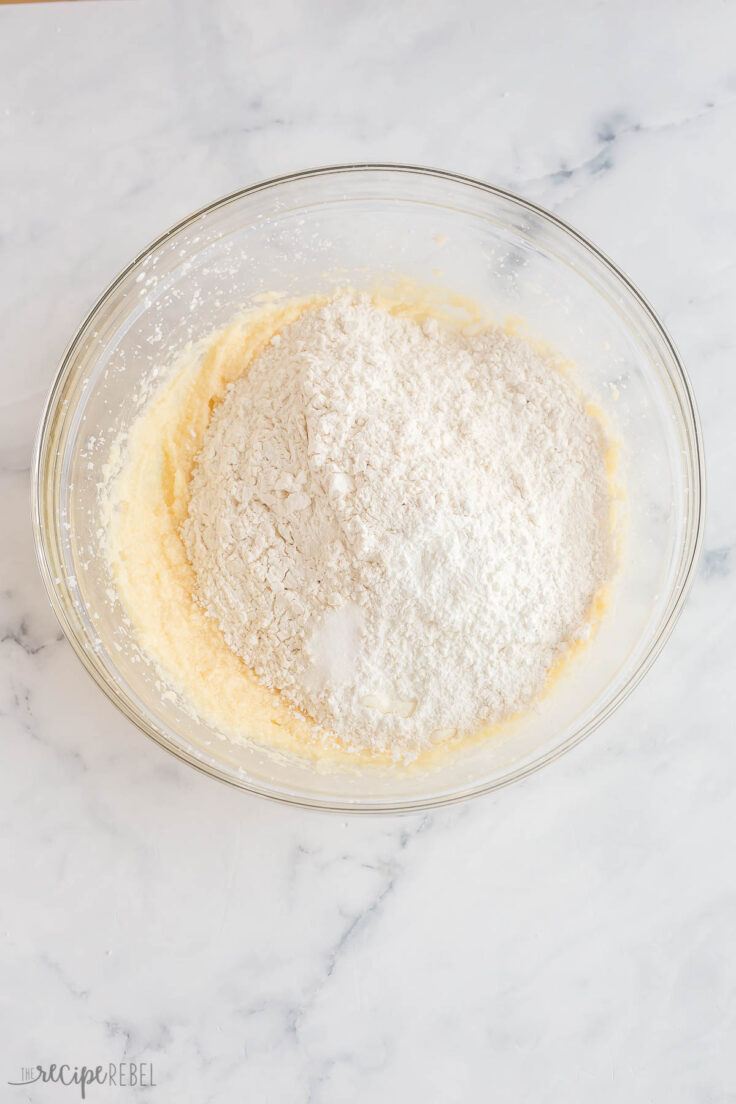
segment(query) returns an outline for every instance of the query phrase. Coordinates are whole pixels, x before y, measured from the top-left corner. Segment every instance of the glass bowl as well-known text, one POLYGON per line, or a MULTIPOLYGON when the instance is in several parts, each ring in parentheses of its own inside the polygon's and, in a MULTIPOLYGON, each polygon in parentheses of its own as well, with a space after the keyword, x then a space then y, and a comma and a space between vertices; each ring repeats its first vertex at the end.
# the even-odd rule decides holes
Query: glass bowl
POLYGON ((62 627, 88 671, 117 706, 143 731, 181 759, 242 789, 289 803, 336 810, 410 811, 457 801, 519 779, 573 747, 611 714, 649 668, 672 628, 694 575, 704 524, 704 468, 697 412, 684 368, 662 324, 634 286, 595 247, 553 215, 503 190, 447 172, 378 163, 315 169, 257 184, 214 202, 173 227, 140 254, 103 293, 67 349, 44 410, 33 464, 33 514, 37 552, 46 588, 62 627), (626 486, 626 545, 609 610, 590 644, 535 709, 494 737, 463 749, 430 769, 326 769, 311 760, 275 753, 257 743, 237 745, 178 705, 153 664, 142 660, 100 552, 101 518, 99 492, 112 441, 135 417, 137 388, 182 348, 228 322, 242 307, 274 292, 296 295, 387 281, 399 276, 469 296, 502 322, 510 316, 523 320, 524 332, 548 342, 577 365, 620 441, 620 471, 626 486))

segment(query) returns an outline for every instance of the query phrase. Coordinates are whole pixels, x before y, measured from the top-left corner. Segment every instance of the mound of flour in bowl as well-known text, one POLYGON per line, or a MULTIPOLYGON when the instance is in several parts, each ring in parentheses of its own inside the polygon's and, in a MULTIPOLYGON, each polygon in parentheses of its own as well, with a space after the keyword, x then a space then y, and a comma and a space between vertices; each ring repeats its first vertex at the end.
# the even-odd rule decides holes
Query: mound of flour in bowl
POLYGON ((214 411, 191 482, 189 512, 181 533, 197 580, 197 599, 218 624, 228 644, 264 682, 345 745, 409 758, 431 743, 513 715, 541 694, 549 671, 569 644, 585 633, 594 598, 611 573, 610 493, 605 464, 606 438, 575 384, 528 343, 492 328, 472 336, 432 320, 420 323, 379 308, 367 298, 340 295, 322 307, 308 310, 274 337, 214 411))

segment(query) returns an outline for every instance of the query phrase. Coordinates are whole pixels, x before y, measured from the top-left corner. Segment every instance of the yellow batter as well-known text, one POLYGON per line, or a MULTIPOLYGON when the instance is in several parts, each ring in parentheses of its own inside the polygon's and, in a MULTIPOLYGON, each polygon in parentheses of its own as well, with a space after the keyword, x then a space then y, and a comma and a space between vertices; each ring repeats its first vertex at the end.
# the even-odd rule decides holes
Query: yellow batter
MULTIPOLYGON (((170 683, 201 718, 235 740, 252 739, 278 749, 336 762, 386 764, 389 759, 316 734, 309 720, 296 716, 278 695, 264 687, 227 645, 218 628, 194 599, 195 579, 179 531, 187 514, 189 481, 214 408, 220 402, 228 385, 239 378, 276 332, 325 298, 316 297, 266 303, 249 311, 218 334, 183 354, 158 392, 135 421, 125 444, 125 460, 108 493, 108 553, 118 592, 127 611, 142 649, 155 659, 170 683)), ((464 299, 428 297, 400 287, 374 299, 393 311, 422 318, 430 314, 475 328, 485 323, 478 308, 464 299)), ((423 753, 415 763, 426 765, 460 743, 453 737, 423 753)), ((601 594, 591 610, 591 623, 598 620, 606 602, 601 594)), ((472 737, 473 742, 484 739, 500 726, 488 726, 472 737)))

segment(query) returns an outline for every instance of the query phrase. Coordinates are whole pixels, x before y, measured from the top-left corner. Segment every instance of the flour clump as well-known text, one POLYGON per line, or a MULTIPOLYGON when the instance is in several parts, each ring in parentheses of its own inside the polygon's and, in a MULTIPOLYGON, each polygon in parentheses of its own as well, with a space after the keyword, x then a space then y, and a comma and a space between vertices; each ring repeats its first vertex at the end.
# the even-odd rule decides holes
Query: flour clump
POLYGON ((596 597, 611 573, 610 490, 605 466, 606 436, 574 382, 527 342, 493 327, 471 334, 429 318, 421 322, 375 305, 368 297, 343 294, 305 312, 270 341, 214 410, 191 482, 189 510, 181 532, 197 582, 197 599, 219 626, 229 647, 269 686, 343 745, 408 759, 433 743, 505 718, 530 704, 543 691, 549 671, 572 642, 585 633, 596 597))

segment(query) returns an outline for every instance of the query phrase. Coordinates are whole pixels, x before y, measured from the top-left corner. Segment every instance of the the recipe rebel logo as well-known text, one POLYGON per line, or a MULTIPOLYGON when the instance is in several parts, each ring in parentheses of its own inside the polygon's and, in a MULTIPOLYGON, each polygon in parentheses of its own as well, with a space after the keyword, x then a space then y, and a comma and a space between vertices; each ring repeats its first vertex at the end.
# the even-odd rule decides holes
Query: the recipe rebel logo
POLYGON ((130 1062, 120 1062, 90 1066, 53 1063, 45 1066, 39 1064, 21 1068, 19 1079, 7 1081, 10 1086, 26 1086, 34 1084, 54 1084, 66 1087, 77 1087, 81 1100, 87 1099, 87 1090, 93 1086, 102 1086, 120 1088, 150 1088, 156 1086, 152 1063, 130 1062))

